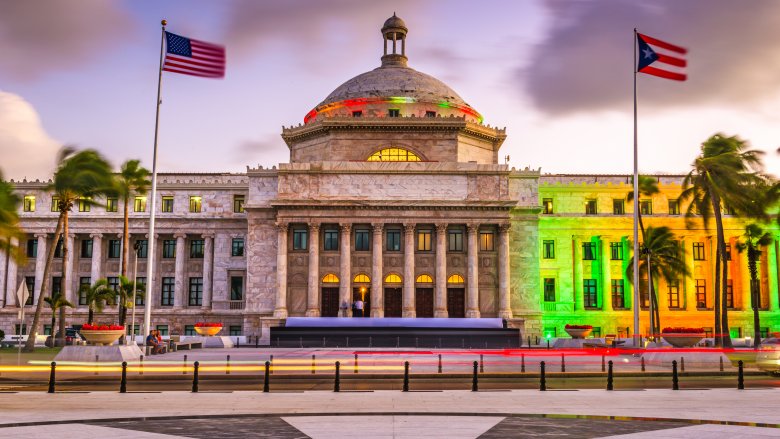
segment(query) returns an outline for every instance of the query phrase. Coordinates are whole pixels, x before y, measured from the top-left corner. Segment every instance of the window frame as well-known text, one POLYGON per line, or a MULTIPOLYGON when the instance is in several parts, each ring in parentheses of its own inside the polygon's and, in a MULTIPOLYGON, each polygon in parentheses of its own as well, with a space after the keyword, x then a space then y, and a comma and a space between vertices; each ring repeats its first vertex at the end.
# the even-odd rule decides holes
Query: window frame
POLYGON ((117 259, 121 258, 122 251, 121 240, 117 239, 109 239, 107 246, 107 259, 117 259))
POLYGON ((385 247, 386 251, 391 252, 401 252, 401 229, 388 229, 386 232, 386 243, 385 247))
POLYGON ((681 309, 680 294, 679 288, 680 284, 679 280, 675 280, 675 281, 667 283, 667 295, 668 307, 671 309, 681 309))
POLYGON ((166 195, 161 197, 161 213, 173 213, 175 204, 175 196, 166 195))
POLYGON ((78 201, 78 211, 81 212, 90 212, 91 210, 91 200, 88 198, 79 198, 78 201))
POLYGON ((80 258, 89 259, 93 258, 93 247, 94 243, 93 239, 82 239, 80 247, 80 258))
POLYGON ((543 278, 543 298, 544 302, 556 302, 556 280, 553 276, 553 278, 543 278))
POLYGON ((672 215, 679 216, 680 214, 680 209, 679 200, 677 199, 670 199, 667 206, 668 208, 668 215, 672 215))
POLYGON ((27 240, 26 249, 26 256, 29 258, 35 258, 37 257, 38 247, 38 239, 36 238, 31 238, 27 240))
POLYGON ((556 259, 555 252, 555 240, 542 240, 542 259, 556 259))
POLYGON ((233 213, 245 213, 245 209, 244 207, 246 200, 246 199, 245 195, 241 194, 234 194, 233 197, 233 213))
POLYGON ((623 279, 611 279, 610 286, 611 290, 612 304, 613 309, 618 310, 623 310, 627 309, 625 305, 625 283, 623 279))
POLYGON ((488 252, 495 251, 495 237, 496 233, 492 230, 479 230, 479 251, 488 252))
POLYGON ((176 239, 164 239, 162 243, 161 249, 162 255, 160 256, 164 259, 172 259, 176 257, 176 239))
POLYGON ((175 277, 163 277, 161 283, 161 291, 160 306, 165 307, 174 306, 175 298, 175 277))
POLYGON ((432 251, 433 233, 431 229, 418 229, 415 234, 416 242, 415 249, 419 252, 428 252, 432 251))
POLYGON ((203 305, 203 277, 189 277, 188 288, 188 306, 195 307, 199 307, 203 305))
POLYGON ((190 239, 189 258, 192 259, 203 259, 205 254, 205 239, 200 238, 200 239, 190 239))
POLYGON ((189 195, 189 213, 202 213, 203 209, 202 202, 202 196, 198 195, 189 195))
POLYGON ((543 198, 542 201, 542 214, 546 214, 549 215, 554 214, 554 202, 553 198, 543 198))
POLYGON ((598 206, 597 199, 586 199, 585 206, 585 215, 597 215, 598 213, 598 206))
POLYGON ((148 240, 146 239, 136 239, 134 245, 134 251, 136 255, 137 258, 142 259, 148 258, 148 240), (139 244, 139 248, 138 251, 135 251, 135 243, 139 244))
POLYGON ((693 242, 692 245, 692 255, 694 261, 706 261, 705 247, 703 242, 693 242))
POLYGON ((354 236, 355 240, 354 245, 354 251, 369 251, 371 247, 370 243, 371 241, 371 234, 368 229, 360 228, 356 228, 354 231, 354 236))
POLYGON ((133 208, 134 212, 139 213, 146 212, 147 206, 147 197, 145 196, 136 196, 135 198, 134 196, 133 208))
POLYGON ((244 301, 244 287, 245 281, 243 276, 230 276, 229 284, 230 290, 230 301, 244 301), (235 286, 235 281, 240 279, 240 290, 236 295, 235 286))
POLYGON ((647 199, 643 200, 641 198, 639 203, 640 209, 641 216, 642 215, 653 215, 653 204, 651 199, 647 199))
POLYGON ((401 117, 400 109, 394 108, 390 108, 392 109, 388 109, 388 117, 395 118, 401 117))
POLYGON ((624 260, 624 247, 622 241, 615 242, 610 242, 610 260, 620 260, 620 261, 624 260))
POLYGON ((245 245, 244 238, 232 238, 231 245, 231 257, 243 257, 245 254, 245 245))
POLYGON ((598 260, 598 250, 597 245, 593 242, 582 242, 582 261, 593 261, 598 260))
POLYGON ((696 304, 697 310, 708 310, 707 297, 707 290, 706 279, 695 279, 695 290, 696 304))
POLYGON ((625 215, 625 200, 623 199, 613 199, 613 215, 625 215))
POLYGON ((597 279, 583 279, 583 305, 585 309, 599 309, 598 298, 598 292, 597 279))
POLYGON ((107 197, 106 200, 105 207, 105 211, 110 213, 117 212, 118 212, 118 198, 116 197, 107 197))
POLYGON ((339 230, 335 228, 324 228, 323 231, 323 251, 338 251, 340 242, 339 230))
POLYGON ((464 229, 455 227, 457 228, 449 228, 447 231, 447 252, 464 252, 464 229))
POLYGON ((34 195, 25 195, 23 199, 23 211, 26 212, 35 212, 36 206, 36 196, 34 195))

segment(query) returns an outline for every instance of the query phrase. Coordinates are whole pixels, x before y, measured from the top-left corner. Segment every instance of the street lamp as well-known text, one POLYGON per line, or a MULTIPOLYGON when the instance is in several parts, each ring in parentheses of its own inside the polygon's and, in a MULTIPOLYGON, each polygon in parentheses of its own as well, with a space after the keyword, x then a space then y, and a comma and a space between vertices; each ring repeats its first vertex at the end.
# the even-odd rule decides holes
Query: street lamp
POLYGON ((136 326, 135 319, 136 304, 137 284, 137 272, 138 254, 141 247, 140 241, 136 240, 133 247, 135 252, 134 269, 132 304, 132 319, 131 317, 132 327, 130 333, 132 339, 134 344, 136 343, 135 338, 135 330, 136 326))

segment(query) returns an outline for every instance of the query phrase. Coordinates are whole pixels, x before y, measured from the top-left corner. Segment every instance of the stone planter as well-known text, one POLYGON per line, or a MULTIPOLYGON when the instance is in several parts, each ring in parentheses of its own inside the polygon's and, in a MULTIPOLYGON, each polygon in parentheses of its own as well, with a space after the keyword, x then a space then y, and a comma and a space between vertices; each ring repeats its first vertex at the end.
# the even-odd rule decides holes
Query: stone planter
POLYGON ((80 333, 89 343, 99 346, 104 345, 111 345, 122 336, 123 336, 125 332, 124 328, 119 330, 81 330, 80 333))
POLYGON ((592 328, 583 329, 571 328, 564 328, 565 332, 570 335, 573 339, 583 339, 587 337, 592 331, 592 328))
POLYGON ((699 334, 697 333, 663 333, 662 336, 665 341, 674 347, 680 348, 691 347, 695 346, 698 343, 704 338, 704 333, 699 334))
POLYGON ((194 328, 197 333, 202 336, 213 336, 219 333, 222 329, 222 327, 196 327, 194 328))

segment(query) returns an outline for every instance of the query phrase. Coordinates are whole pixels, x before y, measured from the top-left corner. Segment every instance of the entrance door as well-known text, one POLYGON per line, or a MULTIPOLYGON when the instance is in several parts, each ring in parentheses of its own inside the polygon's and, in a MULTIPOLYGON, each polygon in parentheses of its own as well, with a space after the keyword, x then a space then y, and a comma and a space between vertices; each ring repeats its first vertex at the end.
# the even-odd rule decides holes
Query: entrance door
POLYGON ((338 317, 339 307, 339 288, 322 288, 321 295, 321 317, 338 317))
POLYGON ((454 318, 465 318, 465 288, 448 288, 447 293, 447 299, 448 313, 449 317, 454 318))
POLYGON ((384 311, 385 317, 402 317, 402 288, 385 288, 384 301, 384 311))
POLYGON ((416 288, 416 316, 419 318, 430 318, 434 317, 434 293, 433 288, 416 288))
MULTIPOLYGON (((363 317, 370 317, 370 287, 354 287, 353 290, 353 305, 359 298, 364 302, 363 311, 363 317), (364 293, 361 293, 361 288, 365 289, 364 293)), ((353 312, 353 317, 357 316, 353 312)))

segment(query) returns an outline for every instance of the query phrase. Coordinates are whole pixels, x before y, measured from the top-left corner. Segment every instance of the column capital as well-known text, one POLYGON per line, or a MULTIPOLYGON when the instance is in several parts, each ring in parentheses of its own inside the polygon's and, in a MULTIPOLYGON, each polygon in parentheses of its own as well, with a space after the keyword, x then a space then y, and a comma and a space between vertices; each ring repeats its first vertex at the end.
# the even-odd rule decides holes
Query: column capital
POLYGON ((215 237, 215 233, 213 232, 207 232, 201 234, 202 238, 207 239, 212 239, 215 237))
MULTIPOLYGON (((116 236, 117 238, 122 239, 124 235, 122 234, 124 233, 117 233, 116 236)), ((129 234, 128 232, 128 236, 131 236, 130 232, 129 234)))
POLYGON ((382 233, 384 227, 384 223, 372 223, 371 225, 374 233, 382 233))
POLYGON ((507 233, 512 228, 511 223, 502 223, 498 225, 498 229, 500 233, 507 233))
POLYGON ((341 231, 345 233, 349 233, 351 231, 352 225, 351 223, 340 223, 339 226, 341 231))
POLYGON ((74 233, 69 233, 67 236, 68 239, 70 240, 74 240, 76 236, 76 234, 74 233))
POLYGON ((446 233, 448 226, 448 224, 446 223, 436 223, 435 226, 437 233, 437 234, 442 235, 446 233))
POLYGON ((466 226, 468 234, 476 234, 478 231, 480 227, 480 224, 478 223, 468 223, 466 226))
POLYGON ((42 238, 48 238, 48 234, 46 233, 38 233, 34 234, 34 237, 39 239, 42 238))
POLYGON ((406 235, 412 235, 414 232, 416 225, 415 223, 403 223, 403 225, 404 231, 406 235))
MULTIPOLYGON (((159 234, 157 233, 155 233, 154 236, 155 239, 158 239, 159 238, 159 234)), ((145 236, 144 237, 148 240, 149 238, 149 234, 147 233, 143 235, 145 236)))
POLYGON ((89 233, 90 238, 95 239, 102 239, 103 235, 102 233, 91 233, 90 235, 89 233))
POLYGON ((316 222, 312 222, 308 224, 309 228, 309 231, 312 233, 317 233, 319 230, 321 226, 320 223, 316 222))
POLYGON ((177 239, 184 239, 187 237, 187 233, 177 232, 173 234, 173 237, 177 239))
POLYGON ((287 232, 289 227, 289 223, 280 221, 276 221, 275 226, 279 232, 287 232))

